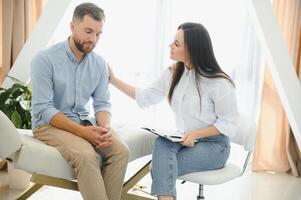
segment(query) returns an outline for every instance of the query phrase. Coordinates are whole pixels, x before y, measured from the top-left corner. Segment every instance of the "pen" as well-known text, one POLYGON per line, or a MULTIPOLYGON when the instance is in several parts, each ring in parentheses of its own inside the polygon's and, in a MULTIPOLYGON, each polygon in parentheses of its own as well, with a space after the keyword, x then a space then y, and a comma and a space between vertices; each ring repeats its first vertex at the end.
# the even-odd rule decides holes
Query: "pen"
POLYGON ((170 136, 168 137, 175 138, 181 139, 183 137, 177 136, 170 136))

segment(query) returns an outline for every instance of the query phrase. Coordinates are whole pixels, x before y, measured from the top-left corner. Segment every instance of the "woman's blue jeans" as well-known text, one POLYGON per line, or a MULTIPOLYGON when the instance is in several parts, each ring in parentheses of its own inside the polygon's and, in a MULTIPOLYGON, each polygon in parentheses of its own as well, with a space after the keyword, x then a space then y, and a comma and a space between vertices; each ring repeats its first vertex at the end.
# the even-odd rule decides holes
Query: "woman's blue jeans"
POLYGON ((153 180, 151 190, 151 194, 159 196, 174 196, 174 199, 176 199, 176 180, 178 176, 181 176, 189 173, 203 171, 218 169, 223 167, 229 156, 230 150, 230 144, 229 140, 227 136, 221 134, 221 135, 203 138, 198 140, 193 147, 187 147, 183 146, 179 143, 172 142, 162 137, 158 137, 155 141, 155 145, 154 150, 152 157, 152 178, 153 180))

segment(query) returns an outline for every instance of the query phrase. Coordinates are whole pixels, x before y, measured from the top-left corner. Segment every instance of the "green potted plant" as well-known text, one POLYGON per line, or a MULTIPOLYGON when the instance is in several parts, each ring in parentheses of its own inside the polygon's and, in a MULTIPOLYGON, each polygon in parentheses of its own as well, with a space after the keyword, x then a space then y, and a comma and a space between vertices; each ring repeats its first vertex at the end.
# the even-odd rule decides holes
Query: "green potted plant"
POLYGON ((32 125, 31 120, 31 103, 32 95, 30 86, 28 84, 24 83, 17 79, 10 76, 6 76, 11 79, 12 79, 14 83, 11 87, 6 89, 0 87, 0 109, 12 122, 15 126, 16 128, 23 129, 31 129, 32 125))

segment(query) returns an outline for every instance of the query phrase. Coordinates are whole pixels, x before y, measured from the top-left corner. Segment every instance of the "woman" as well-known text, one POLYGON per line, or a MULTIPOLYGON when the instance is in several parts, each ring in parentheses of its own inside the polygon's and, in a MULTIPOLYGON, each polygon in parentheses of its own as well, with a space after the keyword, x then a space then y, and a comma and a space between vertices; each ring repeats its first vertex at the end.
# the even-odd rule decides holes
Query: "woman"
POLYGON ((230 150, 229 136, 234 136, 238 117, 234 83, 227 74, 222 71, 218 64, 214 55, 210 37, 203 25, 195 23, 185 23, 179 26, 174 40, 170 46, 170 58, 177 62, 173 66, 165 70, 159 79, 153 83, 151 87, 143 90, 130 85, 121 80, 116 77, 110 68, 110 83, 126 94, 136 100, 140 107, 146 107, 160 102, 166 97, 174 113, 176 120, 177 129, 183 133, 182 142, 176 143, 161 137, 156 138, 152 160, 152 175, 153 179, 151 193, 157 196, 159 200, 167 200, 176 199, 176 190, 175 186, 177 177, 193 172, 200 171, 214 170, 223 167, 228 158, 230 150))

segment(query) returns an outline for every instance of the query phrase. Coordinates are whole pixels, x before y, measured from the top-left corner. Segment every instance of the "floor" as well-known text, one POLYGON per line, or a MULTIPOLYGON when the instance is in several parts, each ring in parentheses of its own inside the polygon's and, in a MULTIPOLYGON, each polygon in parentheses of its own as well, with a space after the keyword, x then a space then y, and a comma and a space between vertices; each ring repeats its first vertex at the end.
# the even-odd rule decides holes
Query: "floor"
MULTIPOLYGON (((206 199, 211 200, 219 199, 230 200, 301 200, 301 178, 296 178, 290 175, 284 174, 260 173, 255 173, 248 170, 242 177, 224 184, 216 186, 205 186, 205 190, 204 192, 206 199)), ((46 186, 40 189, 39 191, 29 198, 29 200, 57 200, 62 199, 71 200, 83 200, 78 192, 70 191, 46 186)), ((8 175, 7 171, 0 171, 0 200, 14 200, 23 190, 11 189, 8 185, 8 175)), ((181 184, 180 181, 177 183, 178 197, 179 200, 183 200, 196 199, 196 195, 198 190, 198 185, 191 183, 187 183, 181 184)), ((127 178, 142 165, 148 158, 147 158, 130 163, 126 177, 127 178)), ((146 186, 146 191, 149 191, 149 186, 152 181, 149 175, 139 182, 139 185, 146 186)), ((132 193, 138 193, 143 195, 146 193, 136 190, 132 193)))

